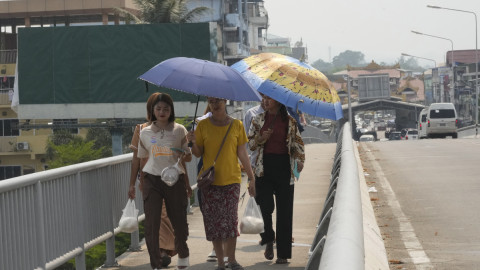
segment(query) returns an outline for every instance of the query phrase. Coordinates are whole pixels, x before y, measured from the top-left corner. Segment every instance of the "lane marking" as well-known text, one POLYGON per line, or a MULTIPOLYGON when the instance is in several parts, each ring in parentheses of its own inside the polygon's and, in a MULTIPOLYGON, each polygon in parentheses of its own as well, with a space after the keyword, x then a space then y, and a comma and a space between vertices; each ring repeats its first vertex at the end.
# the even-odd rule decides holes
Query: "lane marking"
POLYGON ((403 212, 394 192, 389 182, 379 164, 370 150, 369 150, 367 145, 362 146, 367 149, 366 154, 373 167, 376 172, 388 201, 390 207, 399 224, 400 235, 406 249, 412 261, 415 265, 416 269, 420 270, 427 269, 433 269, 433 266, 430 261, 415 233, 414 229, 409 220, 403 212))

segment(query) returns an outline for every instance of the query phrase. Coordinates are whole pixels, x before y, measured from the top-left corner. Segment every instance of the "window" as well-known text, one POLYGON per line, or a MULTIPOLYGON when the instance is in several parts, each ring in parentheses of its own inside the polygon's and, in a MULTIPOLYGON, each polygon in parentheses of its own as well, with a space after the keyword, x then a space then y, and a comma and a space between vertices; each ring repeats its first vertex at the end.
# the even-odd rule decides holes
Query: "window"
POLYGON ((421 122, 425 123, 426 121, 427 116, 425 113, 423 116, 422 114, 421 121, 421 122))
POLYGON ((21 176, 21 166, 0 166, 0 180, 3 180, 19 176, 21 176))
POLYGON ((432 109, 434 110, 430 110, 430 117, 431 119, 438 118, 455 118, 455 111, 452 109, 432 109))
POLYGON ((17 129, 13 129, 16 128, 18 126, 19 122, 19 120, 17 119, 1 119, 0 122, 0 136, 19 136, 19 130, 17 129))
POLYGON ((78 134, 78 129, 76 126, 78 123, 78 119, 53 119, 53 132, 54 134, 61 130, 68 130, 70 134, 78 134))

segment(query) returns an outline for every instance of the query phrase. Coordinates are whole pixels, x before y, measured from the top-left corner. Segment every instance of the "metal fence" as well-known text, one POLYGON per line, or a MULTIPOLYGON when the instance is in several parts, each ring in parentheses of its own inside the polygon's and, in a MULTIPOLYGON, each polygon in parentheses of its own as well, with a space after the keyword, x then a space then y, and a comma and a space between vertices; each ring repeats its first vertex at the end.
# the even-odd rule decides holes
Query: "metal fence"
MULTIPOLYGON (((114 250, 114 235, 120 232, 117 226, 127 200, 132 154, 123 155, 59 168, 0 181, 0 269, 53 269, 63 264, 69 260, 75 257, 76 269, 85 269, 85 251, 94 246, 106 241, 107 245, 107 259, 104 266, 112 266, 116 265, 114 250)), ((137 188, 136 205, 139 210, 139 222, 144 219, 141 195, 137 188)), ((132 234, 132 250, 138 247, 138 231, 132 234)), ((188 169, 190 175, 196 171, 191 165, 188 169)), ((196 185, 191 186, 195 189, 196 185)))
POLYGON ((338 137, 338 141, 331 174, 331 181, 330 185, 315 236, 309 253, 310 257, 305 270, 357 270, 361 270, 365 269, 362 206, 357 165, 354 152, 350 123, 346 122, 342 128, 338 137))

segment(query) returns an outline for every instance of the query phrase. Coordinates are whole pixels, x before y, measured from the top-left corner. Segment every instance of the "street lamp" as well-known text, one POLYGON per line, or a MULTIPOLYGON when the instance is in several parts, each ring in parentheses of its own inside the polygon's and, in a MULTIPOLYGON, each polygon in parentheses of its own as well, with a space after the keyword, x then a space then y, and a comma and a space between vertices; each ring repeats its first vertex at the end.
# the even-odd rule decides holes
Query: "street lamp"
MULTIPOLYGON (((402 56, 418 58, 426 60, 433 61, 435 66, 436 68, 437 66, 436 61, 432 59, 416 56, 404 53, 401 53, 402 56)), ((433 73, 432 75, 432 81, 433 91, 433 95, 435 99, 436 102, 435 84, 433 82, 433 73)))
MULTIPOLYGON (((433 35, 427 34, 412 30, 411 32, 415 34, 422 35, 423 35, 436 38, 450 41, 451 45, 451 61, 452 69, 453 87, 453 92, 455 95, 455 82, 454 65, 454 56, 453 41, 450 39, 433 35)), ((443 103, 443 100, 442 101, 443 103)))
POLYGON ((468 13, 473 14, 475 18, 475 38, 476 36, 475 55, 476 59, 475 61, 476 73, 475 77, 476 77, 475 83, 476 103, 475 116, 475 120, 476 138, 478 134, 478 81, 478 41, 477 20, 477 16, 475 12, 463 10, 449 8, 441 7, 437 6, 427 5, 428 8, 441 9, 449 10, 454 11, 468 13))
POLYGON ((423 59, 433 61, 435 65, 436 68, 437 66, 436 61, 432 59, 421 57, 408 54, 404 53, 401 53, 402 56, 411 57, 423 59))
POLYGON ((454 57, 453 41, 450 39, 433 35, 427 34, 412 30, 411 32, 415 34, 428 36, 431 37, 437 38, 450 41, 451 45, 451 49, 452 53, 451 56, 452 68, 453 70, 454 62, 454 57))

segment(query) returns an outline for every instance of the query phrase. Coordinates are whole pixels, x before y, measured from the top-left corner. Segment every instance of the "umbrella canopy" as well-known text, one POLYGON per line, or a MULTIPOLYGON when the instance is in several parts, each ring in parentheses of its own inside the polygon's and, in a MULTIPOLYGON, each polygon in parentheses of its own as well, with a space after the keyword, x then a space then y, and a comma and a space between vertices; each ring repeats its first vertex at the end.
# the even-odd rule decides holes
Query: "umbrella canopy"
POLYGON ((343 118, 343 114, 340 100, 336 91, 332 84, 325 75, 311 66, 294 58, 274 53, 261 53, 244 59, 231 66, 238 71, 260 92, 274 99, 288 107, 295 108, 305 113, 312 115, 335 120, 343 118))
POLYGON ((166 60, 158 64, 138 78, 158 86, 169 88, 197 95, 213 97, 238 101, 260 101, 261 97, 257 91, 239 72, 227 66, 217 63, 205 60, 183 57, 174 57, 166 60))

